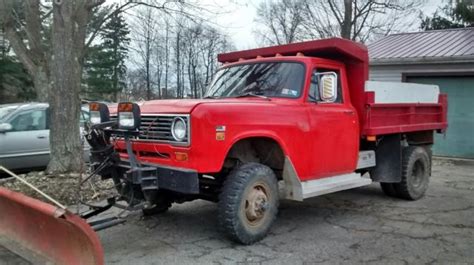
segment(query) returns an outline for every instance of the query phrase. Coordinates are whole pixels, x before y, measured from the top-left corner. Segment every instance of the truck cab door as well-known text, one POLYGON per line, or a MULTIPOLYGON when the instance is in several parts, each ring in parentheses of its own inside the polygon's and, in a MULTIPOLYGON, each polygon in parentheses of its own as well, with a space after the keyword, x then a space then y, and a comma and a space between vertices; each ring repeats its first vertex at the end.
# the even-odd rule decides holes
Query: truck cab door
POLYGON ((308 142, 314 164, 309 165, 310 179, 314 179, 342 174, 352 172, 355 170, 358 158, 359 142, 359 127, 357 113, 350 101, 348 91, 344 68, 319 67, 313 69, 307 102, 309 117, 310 129, 308 142), (329 77, 336 82, 336 95, 330 99, 324 90, 323 83, 328 83, 329 77))

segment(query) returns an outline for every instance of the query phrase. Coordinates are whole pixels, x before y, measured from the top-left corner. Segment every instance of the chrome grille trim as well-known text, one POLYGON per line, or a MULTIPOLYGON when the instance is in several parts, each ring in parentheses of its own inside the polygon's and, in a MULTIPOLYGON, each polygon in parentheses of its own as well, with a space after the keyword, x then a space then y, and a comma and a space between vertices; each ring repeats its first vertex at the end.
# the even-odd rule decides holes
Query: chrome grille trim
MULTIPOLYGON (((190 127, 191 129, 190 114, 142 114, 141 116, 140 133, 137 140, 151 142, 156 142, 167 143, 175 145, 187 146, 190 145, 190 127), (180 117, 184 119, 186 123, 187 127, 187 132, 185 140, 180 142, 176 141, 173 137, 171 133, 171 129, 172 123, 175 117, 180 117)), ((111 116, 111 119, 116 119, 118 116, 111 116)))

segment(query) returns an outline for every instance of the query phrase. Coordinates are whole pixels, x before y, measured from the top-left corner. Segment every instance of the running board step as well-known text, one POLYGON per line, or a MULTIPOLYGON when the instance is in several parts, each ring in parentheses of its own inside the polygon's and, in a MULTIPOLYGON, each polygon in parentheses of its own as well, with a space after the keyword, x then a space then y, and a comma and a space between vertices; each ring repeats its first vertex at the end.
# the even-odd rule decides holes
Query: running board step
MULTIPOLYGON (((351 173, 301 182, 290 159, 286 155, 285 160, 285 165, 283 171, 283 175, 284 193, 283 198, 291 200, 302 201, 308 198, 330 193, 368 185, 372 183, 371 179, 362 177, 360 173, 351 173)), ((373 163, 371 161, 374 156, 370 153, 366 152, 360 156, 366 158, 362 164, 365 166, 369 166, 373 163)))
POLYGON ((352 173, 330 177, 319 179, 309 181, 301 182, 303 199, 305 199, 317 196, 335 192, 368 185, 372 183, 371 179, 362 177, 357 173, 352 173))

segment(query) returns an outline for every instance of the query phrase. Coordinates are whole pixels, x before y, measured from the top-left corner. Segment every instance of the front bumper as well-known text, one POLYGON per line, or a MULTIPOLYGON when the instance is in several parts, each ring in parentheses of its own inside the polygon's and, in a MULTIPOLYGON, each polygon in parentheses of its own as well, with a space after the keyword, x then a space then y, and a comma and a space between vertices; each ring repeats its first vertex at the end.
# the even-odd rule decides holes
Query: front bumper
POLYGON ((154 164, 142 164, 132 167, 130 162, 127 160, 121 160, 120 166, 125 170, 126 177, 131 180, 135 184, 141 185, 143 191, 155 190, 162 189, 185 194, 199 194, 199 179, 197 171, 188 169, 171 167, 154 164))

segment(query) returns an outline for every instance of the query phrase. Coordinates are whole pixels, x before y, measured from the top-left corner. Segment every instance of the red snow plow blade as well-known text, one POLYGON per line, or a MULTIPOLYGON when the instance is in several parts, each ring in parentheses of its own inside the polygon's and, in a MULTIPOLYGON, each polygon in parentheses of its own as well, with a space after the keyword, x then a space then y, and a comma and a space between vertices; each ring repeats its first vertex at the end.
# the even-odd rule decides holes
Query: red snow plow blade
POLYGON ((104 264, 103 250, 97 235, 87 223, 82 218, 67 211, 16 192, 0 187, 0 244, 34 264, 104 264))

